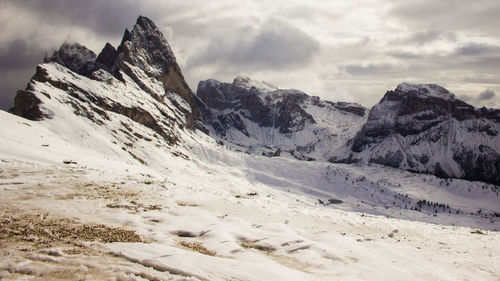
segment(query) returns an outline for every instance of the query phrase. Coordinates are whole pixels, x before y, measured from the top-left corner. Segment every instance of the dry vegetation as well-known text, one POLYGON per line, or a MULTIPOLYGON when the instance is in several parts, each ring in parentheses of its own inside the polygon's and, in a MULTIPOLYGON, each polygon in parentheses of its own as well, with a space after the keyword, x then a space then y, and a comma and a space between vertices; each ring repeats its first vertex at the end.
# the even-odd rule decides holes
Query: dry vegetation
POLYGON ((0 220, 1 224, 0 231, 0 240, 1 245, 11 242, 18 242, 22 241, 30 243, 34 248, 50 247, 54 244, 73 244, 79 242, 83 242, 96 241, 105 243, 120 242, 144 242, 143 239, 132 231, 119 228, 110 227, 100 224, 84 224, 72 219, 64 218, 51 218, 45 213, 27 213, 19 211, 15 212, 11 211, 8 213, 0 215, 0 220))
POLYGON ((205 255, 214 256, 216 255, 216 252, 212 251, 209 250, 205 247, 199 242, 193 242, 181 241, 178 243, 182 246, 205 255))

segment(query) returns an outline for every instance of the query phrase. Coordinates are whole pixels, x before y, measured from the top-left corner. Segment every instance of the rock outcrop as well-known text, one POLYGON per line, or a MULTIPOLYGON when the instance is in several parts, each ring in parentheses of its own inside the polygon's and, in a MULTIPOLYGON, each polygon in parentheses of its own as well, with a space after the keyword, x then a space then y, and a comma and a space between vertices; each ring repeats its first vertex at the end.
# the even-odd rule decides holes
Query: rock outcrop
POLYGON ((64 43, 56 52, 55 50, 52 56, 44 59, 44 63, 55 62, 60 64, 77 73, 81 75, 88 76, 95 70, 95 66, 96 54, 92 51, 81 45, 77 43, 64 43))

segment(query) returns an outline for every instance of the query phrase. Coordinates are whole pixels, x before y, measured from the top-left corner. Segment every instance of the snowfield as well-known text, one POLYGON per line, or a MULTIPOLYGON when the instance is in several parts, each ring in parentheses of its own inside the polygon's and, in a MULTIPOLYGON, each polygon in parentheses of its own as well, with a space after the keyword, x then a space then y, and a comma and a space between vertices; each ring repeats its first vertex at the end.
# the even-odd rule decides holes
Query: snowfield
POLYGON ((179 131, 180 145, 167 148, 157 145, 137 144, 148 165, 143 165, 107 138, 104 129, 96 130, 90 121, 62 120, 66 115, 50 120, 34 122, 0 111, 0 202, 2 210, 0 236, 0 279, 13 280, 335 280, 500 280, 500 227, 498 187, 489 184, 459 180, 446 181, 429 175, 419 175, 375 165, 347 165, 316 161, 299 161, 288 155, 270 158, 242 153, 203 134, 179 131), (73 126, 61 126, 65 121, 73 126))

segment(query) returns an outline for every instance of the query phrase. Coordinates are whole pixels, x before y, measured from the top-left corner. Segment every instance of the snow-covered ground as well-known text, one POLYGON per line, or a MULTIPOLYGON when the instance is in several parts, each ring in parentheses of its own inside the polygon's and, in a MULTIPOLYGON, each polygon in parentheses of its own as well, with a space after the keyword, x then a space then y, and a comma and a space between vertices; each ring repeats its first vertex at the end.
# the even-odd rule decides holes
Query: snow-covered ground
POLYGON ((1 218, 0 278, 7 280, 29 279, 146 280, 500 280, 500 234, 494 230, 500 229, 500 218, 491 215, 500 212, 500 200, 495 186, 458 180, 446 181, 427 175, 419 175, 378 166, 360 166, 300 161, 287 157, 270 158, 237 152, 218 144, 207 135, 187 133, 182 137, 182 145, 170 150, 151 148, 150 166, 145 166, 114 149, 100 132, 85 129, 89 136, 76 134, 67 140, 50 125, 58 120, 33 122, 0 111, 2 131, 0 138, 0 206, 4 211, 1 218), (99 228, 102 223, 110 233, 126 233, 107 241, 101 232, 85 236, 74 229, 99 228), (440 205, 417 204, 424 199, 440 205), (139 235, 138 239, 126 231, 132 231, 139 235), (72 231, 75 235, 63 236, 72 231))

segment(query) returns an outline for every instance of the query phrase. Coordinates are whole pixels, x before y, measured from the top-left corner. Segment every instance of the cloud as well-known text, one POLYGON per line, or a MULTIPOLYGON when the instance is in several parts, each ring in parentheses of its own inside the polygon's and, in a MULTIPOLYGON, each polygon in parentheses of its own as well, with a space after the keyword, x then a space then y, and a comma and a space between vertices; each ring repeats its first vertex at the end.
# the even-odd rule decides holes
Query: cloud
POLYGON ((192 57, 188 60, 188 67, 194 67, 217 63, 222 63, 227 66, 231 66, 251 70, 275 69, 277 70, 286 68, 291 69, 308 65, 313 59, 319 50, 319 43, 313 38, 301 30, 278 20, 271 20, 264 23, 257 29, 249 27, 240 30, 239 34, 235 37, 229 37, 212 39, 208 45, 196 55, 192 57))
POLYGON ((463 46, 459 47, 455 50, 457 55, 470 56, 479 56, 493 54, 498 54, 500 51, 500 46, 489 45, 485 44, 470 43, 470 44, 463 46))
POLYGON ((486 89, 486 90, 480 93, 477 100, 482 101, 490 100, 495 97, 495 92, 490 89, 486 89))
POLYGON ((23 40, 15 40, 8 43, 2 48, 0 48, 0 108, 6 109, 13 106, 14 98, 17 91, 25 86, 34 72, 36 64, 41 63, 46 52, 38 46, 23 40))
POLYGON ((33 68, 35 65, 43 60, 43 56, 46 51, 41 49, 37 46, 34 46, 28 42, 23 40, 18 39, 8 43, 4 48, 0 49, 0 74, 4 74, 7 72, 15 72, 29 68, 27 67, 33 68))
POLYGON ((500 30, 497 28, 500 24, 500 19, 497 14, 500 9, 500 2, 495 0, 480 0, 472 1, 450 0, 437 1, 431 0, 422 0, 418 1, 410 0, 394 0, 390 2, 391 7, 389 13, 390 18, 398 20, 399 24, 411 28, 412 30, 419 29, 426 29, 434 27, 438 27, 442 30, 446 30, 460 32, 476 33, 484 35, 492 35, 499 36, 500 30))
POLYGON ((403 70, 404 66, 393 65, 385 63, 379 64, 357 65, 347 65, 342 68, 348 73, 357 76, 372 76, 385 75, 390 74, 399 73, 403 70))
POLYGON ((456 33, 452 32, 445 32, 441 30, 435 29, 426 29, 415 32, 407 37, 399 38, 393 42, 398 44, 402 44, 415 45, 420 46, 436 42, 437 41, 456 41, 457 37, 456 33))
POLYGON ((140 2, 129 0, 108 0, 104 1, 98 0, 88 0, 84 1, 74 0, 25 0, 21 1, 8 1, 19 8, 33 12, 41 18, 47 23, 58 24, 68 24, 76 26, 82 26, 93 30, 95 33, 112 36, 122 32, 125 26, 128 26, 138 15, 143 10, 140 2))
MULTIPOLYGON (((230 81, 238 74, 245 73, 258 79, 266 80, 281 87, 294 87, 326 99, 333 98, 349 99, 349 94, 356 101, 368 106, 378 101, 388 89, 392 89, 402 81, 441 84, 458 95, 468 95, 476 104, 480 92, 487 88, 498 93, 500 72, 500 2, 496 0, 479 0, 466 2, 459 0, 371 0, 333 1, 311 0, 305 3, 299 0, 278 0, 271 2, 263 0, 243 0, 239 1, 221 0, 210 2, 199 0, 107 0, 0 0, 0 24, 4 28, 0 32, 0 100, 10 100, 9 107, 16 89, 24 88, 35 68, 36 63, 41 62, 46 49, 50 52, 65 41, 81 43, 98 53, 106 42, 119 43, 124 29, 132 27, 138 15, 150 17, 166 35, 189 84, 194 91, 199 80, 211 78, 230 81), (336 96, 332 92, 342 93, 336 96)), ((496 96, 487 102, 497 100, 496 96)))
POLYGON ((473 97, 470 96, 465 94, 460 94, 462 95, 458 95, 458 99, 463 100, 461 101, 469 102, 473 100, 473 97))

